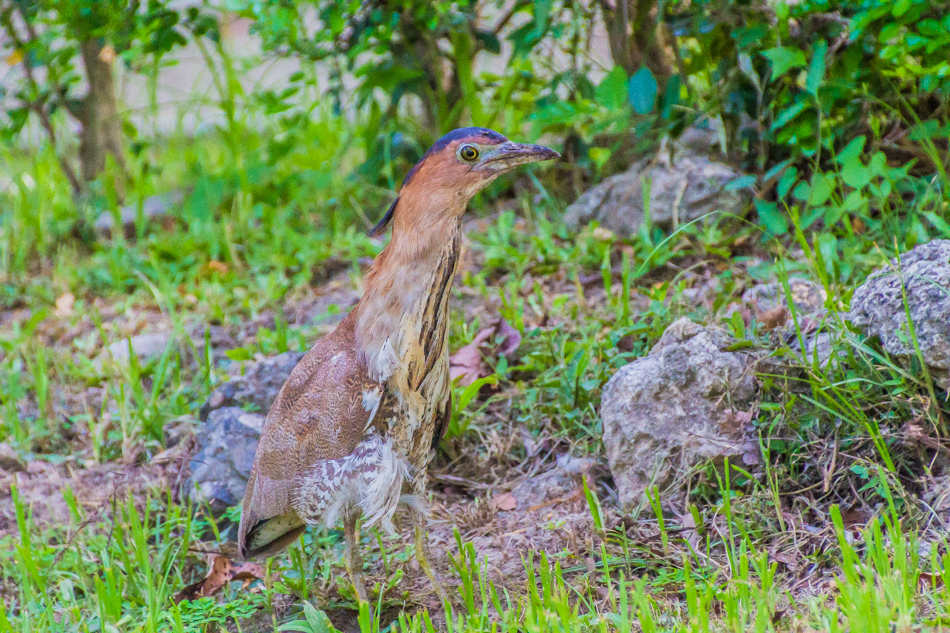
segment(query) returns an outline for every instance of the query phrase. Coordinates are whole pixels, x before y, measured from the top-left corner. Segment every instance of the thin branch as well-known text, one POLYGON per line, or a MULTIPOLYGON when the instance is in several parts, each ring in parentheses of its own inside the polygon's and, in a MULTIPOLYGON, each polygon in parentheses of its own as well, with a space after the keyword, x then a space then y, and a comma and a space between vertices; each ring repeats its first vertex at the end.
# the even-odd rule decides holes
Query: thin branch
MULTIPOLYGON (((27 52, 28 48, 20 36, 14 25, 10 14, 13 9, 8 9, 0 15, 0 19, 7 34, 13 42, 17 50, 23 53, 23 65, 26 78, 36 98, 27 102, 27 106, 35 112, 50 141, 56 154, 64 174, 69 182, 74 194, 79 195, 82 191, 82 186, 69 162, 57 150, 57 141, 56 132, 47 112, 38 81, 37 81, 27 52)), ((30 44, 36 41, 35 37, 31 35, 30 44)), ((21 15, 26 22, 26 17, 21 11, 21 15)), ((28 24, 28 33, 30 28, 28 24)))

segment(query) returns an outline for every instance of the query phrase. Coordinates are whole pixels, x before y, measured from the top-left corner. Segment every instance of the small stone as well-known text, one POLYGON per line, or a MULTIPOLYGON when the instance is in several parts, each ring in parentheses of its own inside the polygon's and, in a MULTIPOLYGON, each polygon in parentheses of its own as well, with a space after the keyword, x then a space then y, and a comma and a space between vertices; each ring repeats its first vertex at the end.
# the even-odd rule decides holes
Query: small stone
POLYGON ((545 472, 527 478, 512 490, 511 494, 517 503, 517 507, 526 510, 550 501, 567 497, 583 485, 583 477, 597 469, 597 461, 590 458, 581 458, 568 455, 558 457, 555 467, 545 472))
POLYGON ((27 469, 27 465, 8 444, 0 443, 0 471, 4 471, 11 473, 25 472, 27 469))
MULTIPOLYGON (((809 280, 800 278, 789 278, 788 283, 792 298, 792 302, 798 315, 808 315, 815 314, 823 310, 827 295, 823 287, 809 280)), ((778 281, 774 283, 759 284, 745 291, 742 296, 742 302, 755 309, 757 315, 763 315, 780 308, 787 308, 788 304, 785 295, 784 285, 778 281)))
POLYGON ((144 363, 164 353, 172 340, 173 332, 154 332, 141 334, 114 342, 104 349, 95 362, 96 366, 101 369, 105 362, 110 360, 118 364, 128 364, 130 357, 130 343, 131 351, 136 357, 140 363, 144 363))

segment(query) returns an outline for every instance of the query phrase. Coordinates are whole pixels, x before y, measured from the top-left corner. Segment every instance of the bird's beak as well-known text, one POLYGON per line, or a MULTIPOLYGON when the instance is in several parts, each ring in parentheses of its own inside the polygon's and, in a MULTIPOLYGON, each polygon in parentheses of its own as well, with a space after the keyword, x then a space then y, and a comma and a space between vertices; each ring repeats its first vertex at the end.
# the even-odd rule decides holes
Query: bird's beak
POLYGON ((479 168, 495 171, 506 171, 520 165, 528 163, 549 160, 559 158, 560 154, 556 151, 539 145, 515 143, 510 141, 506 141, 496 147, 484 157, 479 168))

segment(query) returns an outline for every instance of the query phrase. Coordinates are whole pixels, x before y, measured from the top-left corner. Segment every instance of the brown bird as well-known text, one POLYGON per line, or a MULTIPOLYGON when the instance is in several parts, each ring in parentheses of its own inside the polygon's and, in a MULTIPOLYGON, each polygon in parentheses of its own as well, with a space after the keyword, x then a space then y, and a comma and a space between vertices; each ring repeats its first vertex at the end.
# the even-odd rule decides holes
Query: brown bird
POLYGON ((360 520, 393 531, 392 517, 400 504, 408 509, 414 527, 417 559, 442 599, 445 595, 431 567, 426 534, 426 469, 431 451, 445 431, 452 412, 447 341, 448 300, 461 245, 461 219, 472 196, 502 174, 522 164, 556 158, 560 154, 546 147, 511 142, 494 130, 463 127, 444 136, 435 143, 405 177, 398 197, 371 233, 376 235, 392 223, 392 238, 366 275, 364 296, 343 321, 308 352, 292 372, 268 413, 246 490, 238 538, 239 551, 243 557, 270 557, 290 545, 308 525, 333 527, 341 520, 344 526, 347 569, 360 600, 367 601, 358 546, 360 520))

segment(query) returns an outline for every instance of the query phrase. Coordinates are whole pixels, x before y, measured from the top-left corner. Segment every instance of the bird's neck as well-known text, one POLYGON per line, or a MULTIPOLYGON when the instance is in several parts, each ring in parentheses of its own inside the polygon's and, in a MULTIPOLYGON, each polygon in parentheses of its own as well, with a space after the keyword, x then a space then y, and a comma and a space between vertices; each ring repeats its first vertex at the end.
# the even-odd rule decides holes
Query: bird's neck
POLYGON ((403 388, 415 390, 440 358, 446 353, 448 298, 458 261, 461 241, 460 215, 446 214, 441 221, 410 227, 398 222, 394 223, 392 240, 376 260, 366 279, 366 289, 358 309, 356 328, 356 342, 371 377, 382 382, 396 377, 403 388))

